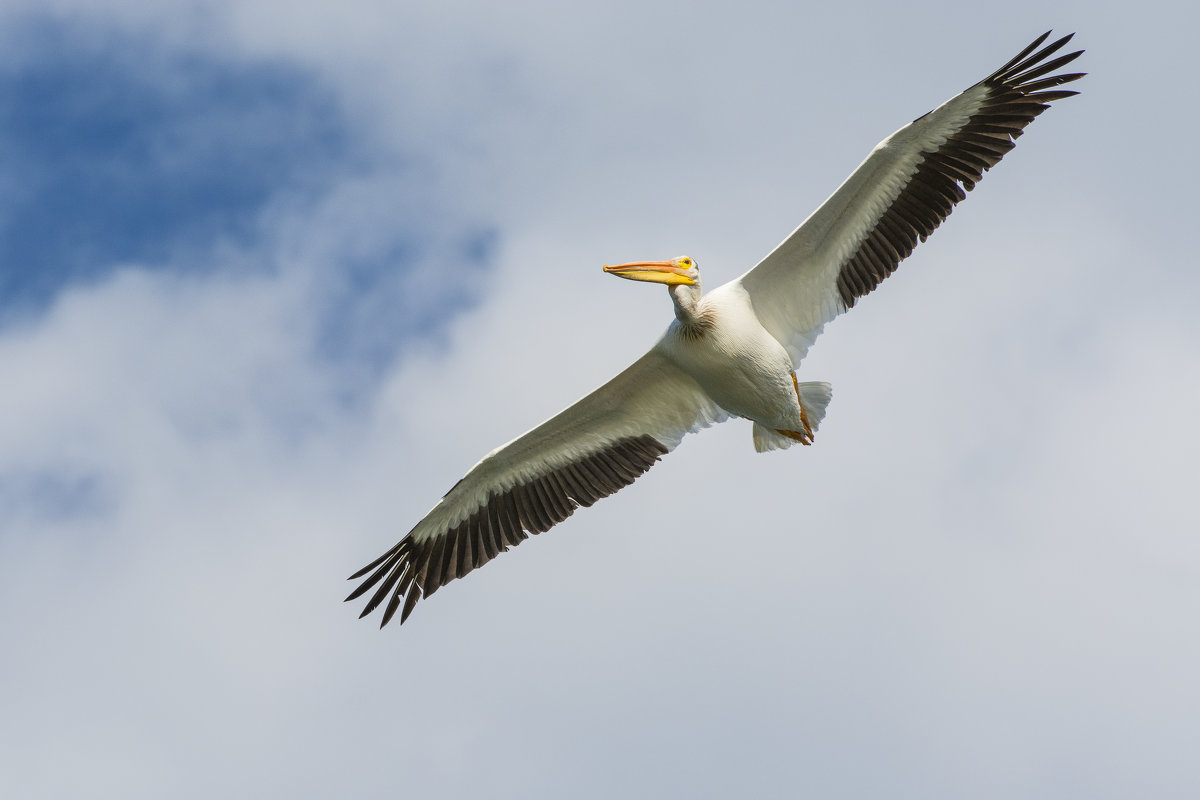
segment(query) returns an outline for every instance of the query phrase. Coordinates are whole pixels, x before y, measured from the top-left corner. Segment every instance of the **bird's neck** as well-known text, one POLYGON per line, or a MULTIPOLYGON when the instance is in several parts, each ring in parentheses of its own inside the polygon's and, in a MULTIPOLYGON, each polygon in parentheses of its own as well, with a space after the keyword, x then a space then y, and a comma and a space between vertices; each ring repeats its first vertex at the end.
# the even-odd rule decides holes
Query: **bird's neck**
POLYGON ((673 304, 676 317, 686 333, 695 333, 702 332, 707 327, 701 307, 701 290, 700 285, 677 284, 668 287, 673 304))

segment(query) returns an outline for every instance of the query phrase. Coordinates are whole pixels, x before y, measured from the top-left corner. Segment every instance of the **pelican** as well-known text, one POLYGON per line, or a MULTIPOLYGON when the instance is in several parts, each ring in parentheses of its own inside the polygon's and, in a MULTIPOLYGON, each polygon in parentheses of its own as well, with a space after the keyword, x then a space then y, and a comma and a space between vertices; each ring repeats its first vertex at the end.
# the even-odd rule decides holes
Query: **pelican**
POLYGON ((402 607, 402 624, 420 599, 488 562, 531 535, 546 531, 574 513, 632 483, 690 433, 735 416, 751 420, 753 444, 758 452, 812 443, 832 394, 828 383, 799 381, 795 372, 824 325, 871 291, 943 221, 989 169, 1012 148, 1025 127, 1052 102, 1078 93, 1053 88, 1078 79, 1085 73, 1054 73, 1084 51, 1053 57, 1074 34, 1045 45, 1048 31, 987 77, 885 139, 813 214, 749 272, 703 295, 698 263, 690 256, 603 266, 604 272, 621 278, 667 286, 675 317, 660 340, 646 354, 606 384, 534 429, 487 454, 392 548, 349 578, 362 581, 346 600, 355 599, 377 586, 359 618, 386 602, 380 628, 402 607))

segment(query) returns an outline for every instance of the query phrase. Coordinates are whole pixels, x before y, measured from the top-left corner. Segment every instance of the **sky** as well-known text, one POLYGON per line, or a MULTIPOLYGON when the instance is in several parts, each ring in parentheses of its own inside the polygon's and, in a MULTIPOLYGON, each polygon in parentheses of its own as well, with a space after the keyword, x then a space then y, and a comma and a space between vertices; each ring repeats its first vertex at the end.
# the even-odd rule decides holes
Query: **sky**
POLYGON ((0 4, 0 789, 2 797, 766 797, 1181 798, 1199 795, 1200 513, 1193 499, 1200 455, 1200 322, 1194 250, 1192 63, 1197 12, 1183 4, 1016 2, 997 10, 955 3, 388 3, 6 0, 0 4), (988 74, 1045 29, 1077 33, 1083 94, 1055 105, 890 280, 827 328, 800 369, 800 380, 830 380, 835 396, 813 447, 756 455, 747 422, 734 421, 691 437, 638 482, 423 601, 403 627, 358 619, 345 578, 399 539, 480 456, 601 384, 649 347, 671 318, 664 292, 602 275, 600 264, 690 254, 712 288, 750 268, 828 195, 881 138, 988 74))

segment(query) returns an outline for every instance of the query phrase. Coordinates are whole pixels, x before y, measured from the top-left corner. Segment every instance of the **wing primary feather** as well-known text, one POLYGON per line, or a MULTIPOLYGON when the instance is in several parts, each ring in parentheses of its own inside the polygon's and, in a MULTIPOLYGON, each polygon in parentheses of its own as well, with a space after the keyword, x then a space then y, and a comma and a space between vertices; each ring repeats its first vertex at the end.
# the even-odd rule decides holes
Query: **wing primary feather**
POLYGON ((408 569, 406 570, 404 575, 398 583, 395 592, 397 595, 402 594, 406 594, 415 583, 419 553, 409 563, 408 569))
POLYGON ((899 261, 904 259, 911 253, 912 247, 911 242, 916 240, 916 232, 903 220, 898 216, 889 215, 881 218, 879 228, 885 235, 892 246, 897 252, 899 261))
POLYGON ((592 490, 585 479, 577 472, 575 464, 567 464, 561 469, 561 474, 571 492, 573 498, 581 505, 585 507, 590 507, 601 497, 592 490))
POLYGON ((480 532, 480 539, 484 554, 484 561, 490 560, 502 552, 495 534, 493 521, 495 510, 490 499, 478 512, 480 532))
POLYGON ((477 527, 473 528, 471 522, 473 518, 469 516, 460 526, 459 554, 455 578, 462 578, 475 567, 473 549, 473 537, 476 533, 477 527))
POLYGON ((643 474, 646 468, 642 463, 644 459, 634 447, 627 443, 622 443, 610 451, 613 459, 621 465, 630 477, 634 479, 643 474))
POLYGON ((569 499, 554 480, 554 471, 550 471, 539 478, 539 487, 544 496, 545 500, 548 504, 547 509, 553 516, 553 522, 556 526, 570 516, 574 508, 569 499))
POLYGON ((987 80, 991 80, 998 76, 1003 74, 1023 59, 1049 37, 1052 31, 1047 31, 1037 38, 1009 61, 993 73, 987 80))
POLYGON ((388 624, 394 615, 404 594, 398 590, 393 595, 389 600, 388 604, 385 609, 381 619, 380 626, 381 629, 388 624))
POLYGON ((462 542, 463 527, 459 525, 451 529, 447 536, 447 552, 443 559, 442 574, 439 587, 445 585, 457 577, 457 568, 462 542))
POLYGON ((516 546, 528 536, 523 529, 517 502, 511 490, 501 496, 502 508, 506 516, 507 524, 504 531, 506 543, 511 546, 516 546))
POLYGON ((437 536, 429 543, 429 552, 424 564, 424 568, 421 573, 419 582, 426 596, 432 595, 440 585, 440 578, 442 571, 442 565, 447 543, 446 535, 442 534, 437 536))
POLYGON ((591 490, 596 493, 598 498, 606 497, 612 492, 607 489, 607 480, 595 471, 593 467, 587 459, 580 459, 572 465, 591 490))
POLYGON ((356 580, 369 572, 396 554, 405 541, 403 539, 399 544, 385 552, 385 553, 356 572, 347 579, 349 580, 356 580))
POLYGON ((364 608, 359 617, 361 619, 370 613, 379 606, 399 581, 406 569, 406 565, 402 562, 395 565, 391 573, 388 577, 379 587, 364 608))
POLYGON ((453 579, 456 573, 461 530, 458 525, 447 530, 443 535, 446 544, 438 579, 436 583, 440 586, 453 579))
POLYGON ((544 472, 502 490, 491 490, 482 504, 460 517, 456 523, 432 535, 411 533, 369 566, 356 574, 367 577, 348 599, 359 597, 374 587, 375 591, 360 615, 365 616, 383 604, 382 628, 399 612, 402 625, 418 601, 435 593, 441 586, 462 577, 526 538, 529 532, 542 532, 571 516, 579 505, 590 504, 632 482, 661 458, 669 449, 651 435, 624 438, 556 467, 546 467, 544 472))
POLYGON ((419 587, 414 586, 408 594, 405 601, 400 621, 402 625, 412 612, 418 600, 422 598, 422 592, 419 587))
POLYGON ((572 496, 572 492, 568 486, 564 473, 562 469, 558 469, 553 472, 551 476, 552 482, 558 492, 567 511, 567 516, 573 515, 580 506, 580 503, 572 496))
MULTIPOLYGON (((890 169, 899 187, 888 203, 871 211, 855 209, 855 194, 839 199, 840 190, 792 235, 802 240, 812 223, 822 235, 850 237, 854 243, 831 276, 842 307, 849 308, 891 274, 920 241, 924 241, 1012 147, 1026 126, 1049 107, 1049 102, 1074 95, 1065 91, 1042 91, 1081 78, 1084 73, 1050 74, 1077 59, 1082 51, 1056 55, 1072 37, 1066 36, 1047 44, 1047 32, 982 81, 885 141, 844 186, 879 185, 879 175, 890 169), (869 214, 858 229, 834 228, 840 233, 825 233, 835 218, 852 219, 854 213, 869 214), (903 161, 903 147, 921 147, 915 163, 903 161), (944 109, 957 103, 959 117, 944 109), (896 156, 888 147, 898 141, 896 156)), ((741 280, 767 323, 780 324, 770 317, 782 297, 779 278, 769 282, 765 277, 776 264, 774 252, 741 280), (760 286, 751 280, 761 268, 764 279, 760 286)), ((788 253, 786 240, 775 253, 788 253)), ((815 322, 829 321, 824 315, 815 322)), ((845 192, 864 191, 853 187, 845 192)))
POLYGON ((879 279, 882 280, 888 276, 899 262, 898 253, 889 250, 885 240, 877 228, 875 232, 864 239, 865 246, 872 251, 879 266, 879 279))
POLYGON ((909 187, 941 217, 948 216, 958 198, 950 192, 951 182, 945 179, 937 180, 941 176, 926 167, 914 171, 909 187))
POLYGON ((545 491, 543 483, 539 477, 531 480, 527 486, 528 493, 535 506, 541 525, 539 533, 548 531, 557 521, 553 508, 545 491))
POLYGON ((346 597, 344 602, 355 599, 380 580, 392 566, 394 560, 402 554, 408 540, 407 537, 371 563, 351 576, 350 580, 361 578, 372 568, 378 568, 369 577, 365 578, 362 582, 351 594, 346 597))
POLYGON ((512 501, 518 529, 527 529, 536 532, 536 523, 533 517, 532 511, 528 504, 523 485, 516 484, 505 494, 512 501))
POLYGON ((537 528, 534 532, 539 534, 548 530, 553 526, 554 522, 549 511, 545 506, 541 495, 538 488, 537 481, 534 480, 524 486, 526 495, 534 512, 538 524, 537 528))
POLYGON ((367 591, 377 583, 391 570, 395 569, 396 562, 392 559, 397 557, 395 549, 389 553, 389 560, 380 566, 371 576, 366 579, 345 598, 344 602, 352 601, 356 599, 367 591))
POLYGON ((973 187, 974 183, 982 179, 982 172, 989 167, 986 161, 964 148, 958 147, 927 155, 927 161, 937 165, 939 169, 947 170, 952 173, 951 177, 961 181, 969 188, 973 187))
POLYGON ((629 462, 613 453, 608 454, 608 462, 610 467, 617 475, 622 486, 630 485, 641 474, 641 470, 637 469, 629 462))
POLYGON ((547 529, 563 521, 570 514, 564 508, 560 499, 549 481, 550 472, 539 477, 535 482, 535 488, 541 499, 542 507, 548 515, 549 523, 547 529))
POLYGON ((669 452, 669 448, 653 436, 648 435, 644 435, 629 440, 630 446, 642 453, 643 457, 647 460, 648 468, 669 452))
POLYGON ((619 476, 623 480, 627 479, 631 476, 635 477, 640 474, 641 470, 636 466, 636 462, 626 452, 623 447, 613 447, 605 452, 605 458, 608 464, 619 476))
POLYGON ((1029 116, 1037 116, 1046 110, 1049 106, 1022 92, 1013 92, 1002 95, 995 95, 986 105, 988 115, 999 114, 1013 114, 1029 116))
POLYGON ((864 287, 868 290, 882 280, 886 273, 883 263, 878 259, 870 246, 870 236, 861 242, 852 262, 847 265, 846 271, 853 270, 859 278, 864 287))
MULTIPOLYGON (((1064 46, 1073 38, 1074 34, 1068 34, 1029 56, 1020 62, 1004 70, 999 74, 995 74, 991 79, 996 81, 1011 82, 1014 76, 1021 74, 1033 65, 1043 61, 1064 46)), ((1078 54, 1069 54, 1073 57, 1078 54)))
POLYGON ((914 200, 920 202, 936 215, 952 206, 947 199, 920 177, 921 171, 916 171, 910 178, 905 190, 914 200))
POLYGON ((627 479, 621 467, 613 461, 609 453, 605 452, 601 454, 595 454, 590 458, 594 466, 603 473, 610 483, 614 492, 627 485, 627 479))
POLYGON ((1031 95, 1046 103, 1050 103, 1054 101, 1078 95, 1079 91, 1065 90, 1057 91, 1044 91, 1031 95))
POLYGON ((570 497, 570 493, 563 482, 561 476, 561 470, 553 470, 544 476, 546 487, 557 507, 559 516, 558 522, 561 522, 573 514, 577 505, 570 497))
POLYGON ((517 537, 517 533, 521 533, 521 518, 517 511, 517 505, 510 492, 505 492, 496 496, 496 507, 500 520, 500 536, 504 540, 504 547, 516 547, 524 536, 517 537))
POLYGON ((638 467, 638 474, 642 474, 659 461, 661 456, 668 452, 664 446, 651 436, 644 436, 636 439, 630 439, 624 445, 629 455, 635 459, 638 467))
POLYGON ((1006 134, 993 134, 980 131, 973 125, 963 130, 959 137, 964 144, 970 144, 981 157, 985 157, 984 152, 988 153, 992 159, 989 164, 989 167, 999 162, 1001 158, 1015 146, 1006 134))
POLYGON ((987 77, 984 82, 997 82, 1002 80, 1007 76, 1018 73, 1032 64, 1036 63, 1061 48, 1073 37, 1072 33, 1052 43, 1041 50, 1030 55, 1036 47, 1040 46, 1051 32, 1049 31, 1037 39, 1028 47, 1011 60, 1003 67, 987 77))
POLYGON ((541 479, 539 477, 531 480, 526 484, 526 489, 537 514, 542 529, 539 533, 550 529, 556 523, 552 507, 549 503, 549 499, 545 492, 541 479))
POLYGON ((884 277, 892 272, 903 258, 893 245, 886 231, 881 226, 876 229, 875 234, 866 239, 875 250, 878 257, 883 261, 886 271, 884 277))
POLYGON ((970 173, 970 181, 972 185, 982 179, 985 172, 1000 161, 1000 156, 987 149, 968 141, 961 141, 948 147, 937 155, 950 163, 956 164, 970 173))
POLYGON ((487 555, 484 540, 486 528, 486 516, 482 511, 470 517, 470 528, 472 536, 473 561, 469 569, 475 569, 490 560, 492 556, 487 555))
POLYGON ((517 484, 510 492, 516 503, 522 528, 532 534, 539 534, 543 528, 540 518, 535 509, 527 486, 523 484, 517 484))
POLYGON ((923 240, 932 230, 924 219, 917 211, 915 205, 911 199, 902 194, 893 205, 890 211, 899 219, 912 228, 915 234, 913 238, 914 244, 919 239, 923 240))
POLYGON ((492 544, 492 549, 497 555, 501 553, 506 552, 508 548, 503 535, 499 504, 494 496, 490 496, 486 506, 488 526, 492 544))
MULTIPOLYGON (((1033 68, 1011 79, 1018 84, 1023 84, 1028 81, 1032 81, 1065 65, 1073 61, 1081 55, 1083 51, 1078 51, 1065 55, 1045 64, 1033 68)), ((1060 77, 1060 84, 1063 82, 1060 77)))
POLYGON ((972 120, 971 125, 971 130, 986 133, 995 134, 1010 140, 1017 138, 1022 134, 1021 126, 1013 124, 999 124, 989 118, 984 117, 988 121, 978 121, 972 120))
POLYGON ((597 474, 603 478, 605 487, 608 494, 615 492, 622 486, 621 480, 604 458, 593 455, 583 462, 597 474))

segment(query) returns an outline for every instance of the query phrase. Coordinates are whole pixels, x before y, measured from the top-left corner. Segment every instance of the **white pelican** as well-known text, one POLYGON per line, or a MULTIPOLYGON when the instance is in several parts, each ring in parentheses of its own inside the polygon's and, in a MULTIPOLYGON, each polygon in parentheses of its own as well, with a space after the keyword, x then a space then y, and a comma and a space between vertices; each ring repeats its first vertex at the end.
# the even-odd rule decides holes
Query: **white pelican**
POLYGON ((1048 31, 986 78, 882 141, 831 197, 756 266, 737 279, 702 296, 698 264, 688 256, 602 267, 605 272, 627 279, 667 285, 676 318, 650 351, 605 385, 531 431, 489 453, 464 476, 401 541, 349 579, 366 578, 346 600, 354 599, 379 584, 360 616, 365 616, 387 600, 381 628, 403 604, 402 623, 420 600, 535 533, 545 532, 583 507, 630 484, 692 432, 733 416, 752 420, 754 447, 760 451, 811 443, 832 395, 828 383, 797 382, 795 371, 825 324, 872 290, 940 224, 992 166, 996 165, 1028 124, 1052 102, 1078 93, 1052 88, 1083 77, 1083 73, 1051 74, 1078 57, 1082 50, 1047 60, 1072 38, 1068 35, 1035 52, 1049 36, 1048 31))

